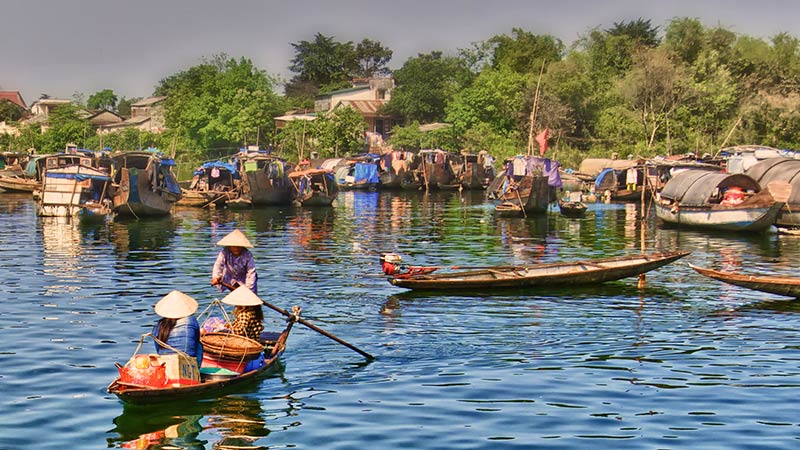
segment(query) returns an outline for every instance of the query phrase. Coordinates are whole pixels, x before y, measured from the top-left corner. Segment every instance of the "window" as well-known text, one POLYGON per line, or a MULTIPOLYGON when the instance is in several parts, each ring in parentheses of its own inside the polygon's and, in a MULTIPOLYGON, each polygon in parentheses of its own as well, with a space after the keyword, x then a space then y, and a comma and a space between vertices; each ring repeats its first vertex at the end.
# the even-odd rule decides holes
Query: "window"
POLYGON ((384 100, 386 96, 386 90, 384 89, 378 89, 376 92, 376 98, 379 100, 384 100))

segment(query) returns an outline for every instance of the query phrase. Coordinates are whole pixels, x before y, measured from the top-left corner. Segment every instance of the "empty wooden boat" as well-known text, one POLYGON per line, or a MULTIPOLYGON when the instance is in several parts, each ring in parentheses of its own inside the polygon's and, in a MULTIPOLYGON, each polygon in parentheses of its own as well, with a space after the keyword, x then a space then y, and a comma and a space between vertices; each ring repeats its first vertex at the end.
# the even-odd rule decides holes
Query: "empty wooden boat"
POLYGON ((791 277, 759 276, 747 275, 704 268, 689 264, 690 267, 699 273, 710 278, 730 284, 758 291, 790 297, 800 298, 800 278, 791 277))
POLYGON ((645 273, 668 264, 689 254, 691 252, 667 252, 568 262, 528 265, 495 267, 445 273, 422 274, 409 276, 397 275, 389 278, 389 282, 396 286, 412 289, 429 290, 447 290, 489 288, 499 288, 593 284, 617 280, 645 273))

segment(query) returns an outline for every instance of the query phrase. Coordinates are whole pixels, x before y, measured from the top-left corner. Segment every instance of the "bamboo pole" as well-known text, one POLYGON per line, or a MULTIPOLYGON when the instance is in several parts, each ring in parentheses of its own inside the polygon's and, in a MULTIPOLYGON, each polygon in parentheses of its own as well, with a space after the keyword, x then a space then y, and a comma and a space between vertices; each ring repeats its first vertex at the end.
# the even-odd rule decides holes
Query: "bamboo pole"
POLYGON ((546 60, 543 59, 542 64, 536 86, 534 98, 534 102, 531 111, 529 129, 527 155, 533 155, 533 141, 535 124, 536 112, 538 106, 538 102, 540 89, 540 84, 546 60))

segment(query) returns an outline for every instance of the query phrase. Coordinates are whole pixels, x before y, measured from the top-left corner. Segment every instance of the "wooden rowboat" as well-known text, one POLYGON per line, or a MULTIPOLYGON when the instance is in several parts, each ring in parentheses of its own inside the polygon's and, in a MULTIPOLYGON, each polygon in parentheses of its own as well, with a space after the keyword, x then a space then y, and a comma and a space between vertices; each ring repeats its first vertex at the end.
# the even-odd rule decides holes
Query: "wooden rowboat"
POLYGON ((788 277, 756 276, 740 274, 715 270, 696 266, 689 264, 690 267, 699 273, 710 278, 730 284, 758 291, 790 297, 800 298, 800 278, 788 277))
POLYGON ((501 288, 593 284, 617 280, 645 273, 668 264, 689 254, 691 252, 667 252, 659 253, 569 262, 516 266, 507 266, 434 274, 423 274, 405 278, 399 277, 389 278, 389 282, 396 286, 412 289, 427 290, 449 290, 487 288, 501 288))
POLYGON ((559 200, 559 208, 562 215, 569 218, 580 218, 584 217, 587 209, 587 206, 583 203, 579 201, 569 201, 559 200))
POLYGON ((106 388, 108 392, 114 394, 126 403, 137 404, 147 404, 165 402, 188 398, 212 397, 218 395, 229 388, 256 379, 259 375, 267 372, 279 364, 279 360, 285 349, 286 340, 295 321, 290 319, 285 330, 280 334, 272 345, 265 347, 264 354, 265 364, 257 369, 224 379, 212 379, 204 380, 198 384, 160 387, 153 387, 126 383, 117 378, 106 388))

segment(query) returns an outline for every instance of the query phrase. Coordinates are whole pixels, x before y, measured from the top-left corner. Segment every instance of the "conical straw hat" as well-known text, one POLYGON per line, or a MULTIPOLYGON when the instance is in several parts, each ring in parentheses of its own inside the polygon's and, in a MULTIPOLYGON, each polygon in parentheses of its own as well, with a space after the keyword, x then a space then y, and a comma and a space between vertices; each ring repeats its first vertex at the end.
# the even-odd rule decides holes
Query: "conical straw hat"
POLYGON ((253 248, 253 246, 243 233, 240 230, 236 229, 217 242, 216 246, 235 246, 242 247, 253 248))
POLYGON ((249 306, 262 305, 263 301, 250 289, 246 285, 241 285, 221 300, 221 301, 226 304, 238 306, 249 306))
POLYGON ((191 297, 177 290, 173 290, 159 301, 155 306, 155 311, 158 315, 166 318, 177 319, 183 318, 191 315, 198 309, 198 303, 191 297))

